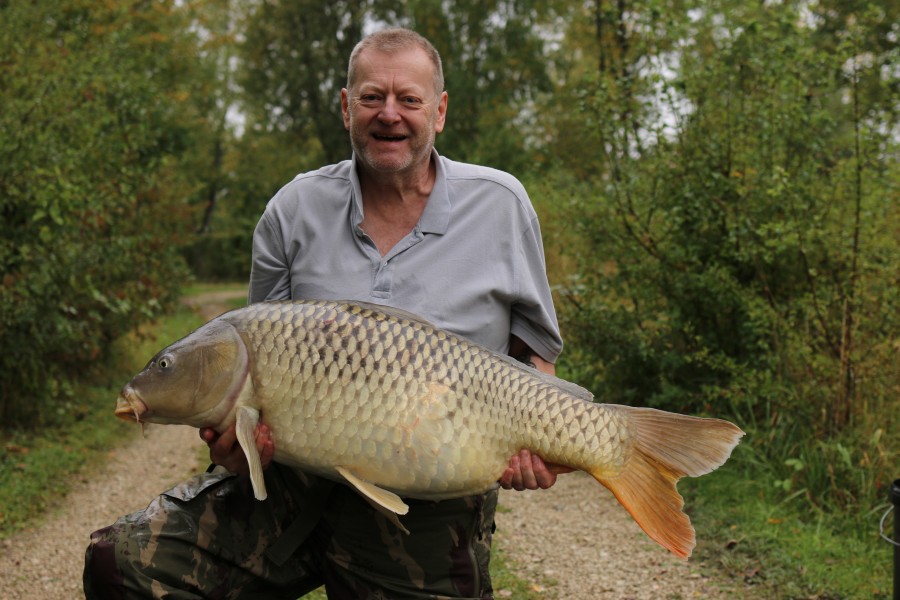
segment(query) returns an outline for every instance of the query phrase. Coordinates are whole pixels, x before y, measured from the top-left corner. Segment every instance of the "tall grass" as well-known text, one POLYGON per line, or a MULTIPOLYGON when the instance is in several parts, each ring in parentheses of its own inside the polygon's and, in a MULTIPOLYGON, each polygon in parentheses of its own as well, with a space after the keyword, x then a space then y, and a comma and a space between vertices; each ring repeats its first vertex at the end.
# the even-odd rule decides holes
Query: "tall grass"
POLYGON ((696 558, 723 569, 734 578, 758 590, 760 598, 874 599, 891 597, 891 547, 878 536, 878 522, 887 505, 883 502, 845 512, 817 508, 809 501, 807 488, 785 491, 783 481, 751 444, 738 447, 731 461, 711 476, 681 481, 679 488, 691 502, 687 507, 697 530, 698 546, 695 552, 696 558))

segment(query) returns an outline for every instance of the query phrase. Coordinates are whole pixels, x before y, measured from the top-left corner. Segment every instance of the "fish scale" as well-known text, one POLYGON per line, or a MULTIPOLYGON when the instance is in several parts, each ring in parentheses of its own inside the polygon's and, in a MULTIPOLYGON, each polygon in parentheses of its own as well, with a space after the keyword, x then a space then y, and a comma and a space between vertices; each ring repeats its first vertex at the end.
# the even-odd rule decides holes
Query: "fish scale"
POLYGON ((184 423, 223 431, 236 422, 237 437, 247 457, 255 493, 262 500, 267 495, 253 430, 260 421, 272 430, 276 461, 349 484, 405 531, 397 517, 408 509, 401 497, 437 500, 479 493, 496 486, 511 457, 525 447, 548 462, 588 472, 611 490, 649 536, 679 556, 689 556, 695 536, 674 483, 681 477, 703 475, 723 464, 743 433, 727 421, 686 416, 643 408, 594 403, 588 391, 437 328, 407 312, 371 304, 325 301, 262 302, 224 314, 162 351, 122 389, 115 414, 139 422, 184 423))
POLYGON ((348 310, 336 310, 332 302, 298 305, 290 304, 258 304, 223 317, 246 331, 250 349, 266 357, 257 376, 266 389, 260 391, 261 418, 271 427, 276 443, 276 460, 329 477, 336 461, 368 476, 382 487, 416 497, 434 499, 481 492, 492 486, 512 455, 523 447, 534 447, 546 460, 588 466, 584 461, 601 452, 608 456, 607 470, 613 471, 621 465, 628 445, 616 431, 617 415, 610 411, 602 417, 591 414, 605 410, 601 405, 560 400, 559 393, 528 379, 539 377, 511 363, 492 360, 482 348, 468 344, 454 353, 450 340, 420 321, 391 318, 387 315, 348 304, 348 310), (281 366, 273 372, 271 365, 283 365, 284 356, 297 356, 292 346, 307 348, 301 355, 316 357, 311 373, 281 366), (448 450, 443 450, 454 438, 480 459, 462 468, 447 459, 448 450), (350 420, 361 420, 363 425, 350 433, 361 438, 359 446, 327 442, 338 438, 343 431, 334 425, 350 420), (608 423, 604 438, 590 434, 594 421, 608 423), (399 426, 407 434, 400 445, 390 443, 398 438, 390 433, 399 426), (538 401, 542 396, 560 411, 540 409, 538 401), (545 427, 548 413, 557 427, 545 427), (347 402, 347 394, 364 396, 347 402), (360 372, 369 374, 367 380, 357 377, 360 372), (453 477, 448 476, 448 465, 453 465, 453 477), (356 340, 356 348, 346 340, 356 340))

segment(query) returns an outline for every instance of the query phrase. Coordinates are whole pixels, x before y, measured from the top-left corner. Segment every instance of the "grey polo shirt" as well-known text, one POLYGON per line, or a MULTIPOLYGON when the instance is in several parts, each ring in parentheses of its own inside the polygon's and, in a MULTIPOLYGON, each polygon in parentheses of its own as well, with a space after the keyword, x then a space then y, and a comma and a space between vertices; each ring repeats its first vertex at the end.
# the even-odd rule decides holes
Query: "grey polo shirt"
POLYGON ((433 152, 436 167, 436 182, 418 225, 383 257, 360 227, 364 214, 355 158, 297 176, 270 200, 254 232, 249 302, 284 299, 358 300, 393 306, 418 314, 432 323, 499 352, 507 352, 510 334, 516 335, 545 360, 554 362, 563 347, 547 279, 538 219, 522 185, 509 174, 489 168, 456 162, 433 152))

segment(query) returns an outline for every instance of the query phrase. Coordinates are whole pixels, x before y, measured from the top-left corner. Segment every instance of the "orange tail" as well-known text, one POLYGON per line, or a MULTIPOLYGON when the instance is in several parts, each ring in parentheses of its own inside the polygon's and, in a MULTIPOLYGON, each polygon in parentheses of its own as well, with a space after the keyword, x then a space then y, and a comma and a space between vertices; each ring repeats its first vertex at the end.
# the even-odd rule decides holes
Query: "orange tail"
POLYGON ((698 476, 711 472, 726 461, 744 433, 735 425, 723 420, 692 417, 650 409, 621 406, 616 408, 623 410, 633 424, 636 439, 630 456, 622 471, 613 476, 600 468, 591 473, 599 482, 609 489, 651 538, 681 558, 689 557, 695 545, 695 534, 689 518, 682 510, 684 501, 676 488, 676 482, 683 476, 698 476))

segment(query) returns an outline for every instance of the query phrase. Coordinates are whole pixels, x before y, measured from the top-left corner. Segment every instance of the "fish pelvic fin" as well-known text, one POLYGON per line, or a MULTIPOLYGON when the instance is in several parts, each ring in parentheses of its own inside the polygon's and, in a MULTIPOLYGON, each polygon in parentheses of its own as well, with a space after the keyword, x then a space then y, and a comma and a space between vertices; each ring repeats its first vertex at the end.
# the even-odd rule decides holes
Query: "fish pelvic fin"
POLYGON ((680 558, 689 558, 695 545, 695 533, 689 518, 683 511, 683 499, 676 489, 677 480, 685 476, 696 477, 713 471, 726 461, 744 433, 738 427, 724 420, 686 416, 652 409, 622 406, 634 429, 635 437, 631 454, 621 471, 611 476, 608 469, 599 468, 590 472, 598 481, 610 490, 648 536, 680 558))
POLYGON ((255 442, 255 431, 260 415, 257 409, 247 406, 239 406, 236 412, 236 434, 238 442, 246 457, 249 466, 251 483, 254 491, 254 495, 257 500, 265 500, 267 496, 261 459, 255 442))
POLYGON ((403 532, 409 534, 409 530, 400 522, 398 516, 407 514, 409 507, 399 496, 359 477, 346 467, 336 466, 335 468, 342 477, 365 499, 375 508, 403 532))

